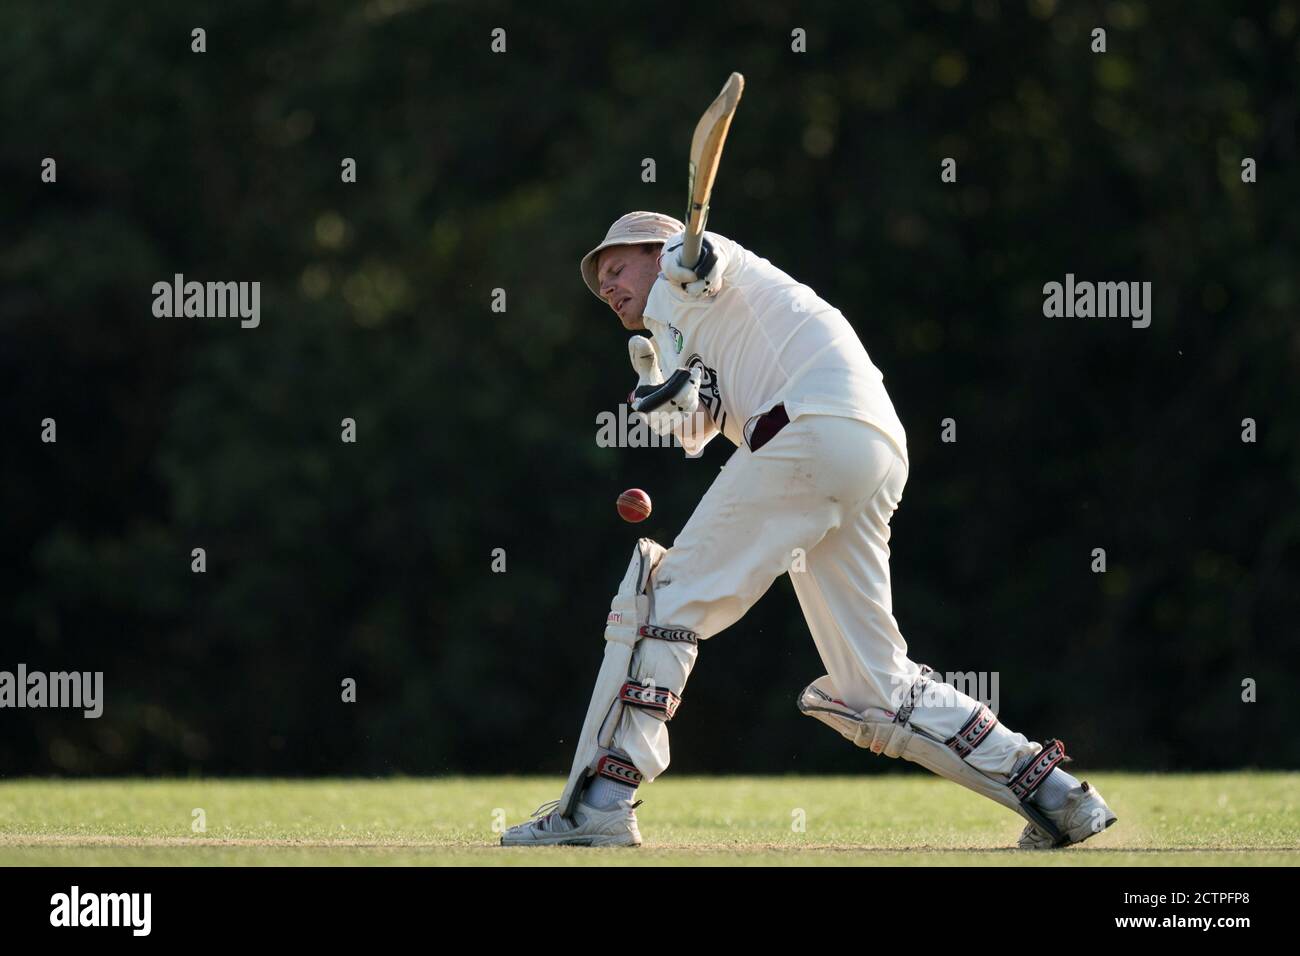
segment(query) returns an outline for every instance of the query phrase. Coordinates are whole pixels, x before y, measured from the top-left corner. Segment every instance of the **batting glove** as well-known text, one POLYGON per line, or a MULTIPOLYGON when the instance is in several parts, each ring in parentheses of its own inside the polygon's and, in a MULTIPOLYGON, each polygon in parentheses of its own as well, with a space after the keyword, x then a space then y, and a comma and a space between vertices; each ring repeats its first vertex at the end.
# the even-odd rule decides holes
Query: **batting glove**
POLYGON ((629 339, 629 357, 634 370, 638 376, 638 386, 663 384, 664 379, 659 366, 659 357, 656 345, 650 337, 635 335, 629 339))
POLYGON ((713 245, 706 236, 702 238, 700 258, 693 268, 688 268, 681 263, 682 241, 672 241, 666 245, 659 261, 661 271, 666 279, 678 286, 691 297, 708 297, 716 294, 720 287, 723 264, 713 245))
POLYGON ((629 402, 633 411, 644 415, 651 429, 658 435, 665 436, 672 434, 675 428, 680 428, 693 416, 699 407, 700 368, 678 368, 666 381, 658 385, 647 384, 637 387, 629 396, 629 402))

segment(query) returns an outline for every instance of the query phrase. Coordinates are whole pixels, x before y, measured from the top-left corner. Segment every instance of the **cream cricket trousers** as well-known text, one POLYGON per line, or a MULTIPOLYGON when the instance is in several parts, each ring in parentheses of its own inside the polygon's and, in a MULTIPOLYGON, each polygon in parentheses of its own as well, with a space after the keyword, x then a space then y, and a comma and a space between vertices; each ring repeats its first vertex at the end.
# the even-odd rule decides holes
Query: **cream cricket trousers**
MULTIPOLYGON (((690 629, 707 639, 735 623, 759 600, 779 574, 789 573, 814 641, 840 700, 858 712, 870 707, 892 709, 920 674, 893 615, 889 568, 889 522, 901 499, 908 467, 889 439, 869 424, 834 416, 806 415, 793 420, 754 453, 742 446, 732 455, 657 568, 652 580, 652 623, 690 629)), ((638 708, 626 709, 613 739, 650 781, 669 764, 666 725, 638 708)), ((683 683, 694 662, 696 647, 645 639, 637 649, 662 660, 644 662, 648 674, 680 669, 683 683)))

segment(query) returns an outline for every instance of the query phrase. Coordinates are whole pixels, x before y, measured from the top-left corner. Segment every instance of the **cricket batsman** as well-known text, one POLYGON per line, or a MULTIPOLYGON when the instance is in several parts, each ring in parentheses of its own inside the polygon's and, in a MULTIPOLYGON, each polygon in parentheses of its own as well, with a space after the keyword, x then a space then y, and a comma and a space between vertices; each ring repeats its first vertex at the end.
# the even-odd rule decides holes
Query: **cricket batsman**
POLYGON ((580 261, 583 281, 635 333, 628 348, 638 382, 629 401, 658 434, 675 434, 691 458, 719 433, 737 447, 669 549, 645 537, 638 542, 607 619, 605 653, 568 783, 561 797, 502 835, 502 845, 640 846, 636 791, 666 771, 670 758, 667 724, 678 708, 701 644, 741 619, 780 574, 788 572, 826 672, 798 695, 797 707, 872 753, 910 761, 998 802, 1026 819, 1018 846, 1029 850, 1078 844, 1117 819, 1097 790, 1062 769, 1068 759, 1062 741, 1034 742, 1007 727, 982 703, 930 677, 931 669, 913 662, 892 611, 889 559, 890 519, 900 502, 909 471, 906 437, 878 371, 846 318, 809 288, 727 237, 705 231, 698 260, 689 268, 682 262, 684 224, 660 213, 632 212, 614 222, 604 239, 580 261))

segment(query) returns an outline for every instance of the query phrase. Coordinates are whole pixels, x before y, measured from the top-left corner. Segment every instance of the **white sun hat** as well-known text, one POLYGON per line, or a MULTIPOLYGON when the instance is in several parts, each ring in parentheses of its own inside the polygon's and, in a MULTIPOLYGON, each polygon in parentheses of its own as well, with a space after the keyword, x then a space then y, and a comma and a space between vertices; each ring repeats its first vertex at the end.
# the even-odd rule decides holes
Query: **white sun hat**
POLYGON ((673 218, 656 212, 636 211, 622 216, 611 225, 603 241, 583 257, 579 268, 585 283, 595 296, 600 297, 597 275, 597 261, 601 251, 612 246, 657 243, 661 244, 674 235, 684 232, 684 224, 673 218))

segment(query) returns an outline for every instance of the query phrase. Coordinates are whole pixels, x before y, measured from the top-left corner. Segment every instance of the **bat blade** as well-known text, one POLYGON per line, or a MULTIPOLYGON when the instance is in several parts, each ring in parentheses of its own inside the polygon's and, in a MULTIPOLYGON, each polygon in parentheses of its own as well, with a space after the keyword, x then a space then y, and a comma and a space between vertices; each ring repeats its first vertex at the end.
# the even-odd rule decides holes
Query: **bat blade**
POLYGON ((733 72, 718 95, 700 119, 693 134, 688 172, 688 203, 685 238, 681 259, 682 264, 692 267, 698 262, 702 240, 709 209, 709 201, 727 133, 744 89, 744 78, 739 72, 733 72))

